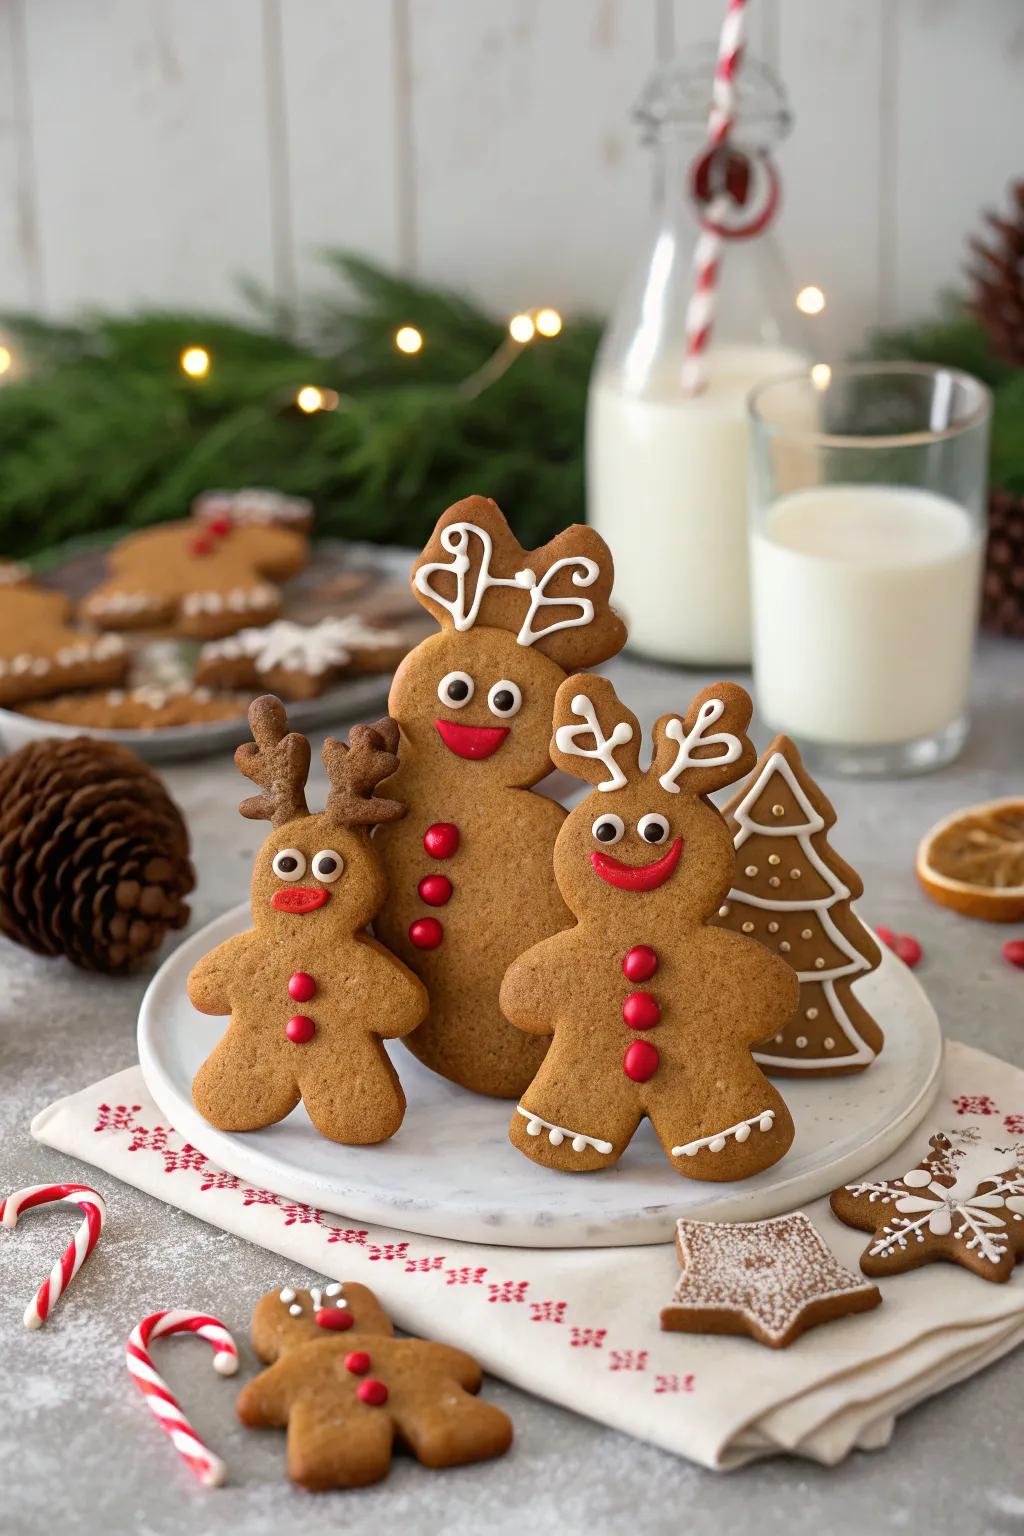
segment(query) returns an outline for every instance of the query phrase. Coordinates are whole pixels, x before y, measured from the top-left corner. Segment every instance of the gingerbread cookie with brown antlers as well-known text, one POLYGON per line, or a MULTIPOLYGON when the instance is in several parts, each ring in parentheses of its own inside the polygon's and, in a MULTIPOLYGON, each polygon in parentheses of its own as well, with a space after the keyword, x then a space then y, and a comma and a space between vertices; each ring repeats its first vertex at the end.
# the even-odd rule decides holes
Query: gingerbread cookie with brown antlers
POLYGON ((578 676, 565 680, 555 699, 552 757, 559 768, 592 784, 592 793, 569 812, 554 846, 554 877, 576 924, 528 949, 510 966, 501 988, 501 1008, 511 1023, 533 1036, 553 1039, 547 1054, 511 1118, 510 1139, 522 1152, 544 1166, 573 1172, 614 1165, 644 1117, 649 1118, 674 1169, 688 1178, 717 1181, 747 1178, 781 1159, 794 1138, 791 1113, 751 1056, 751 1049, 790 1017, 799 995, 795 974, 785 962, 752 939, 710 925, 733 877, 734 855, 730 829, 708 795, 748 773, 755 754, 746 734, 752 706, 743 688, 724 682, 700 691, 684 714, 667 714, 654 725, 654 762, 640 769, 640 725, 605 678, 578 676))
POLYGON ((301 1099, 316 1130, 342 1144, 373 1144, 394 1135, 404 1118, 405 1096, 381 1041, 412 1031, 427 1012, 427 995, 421 982, 380 943, 365 933, 386 895, 386 880, 369 833, 372 827, 404 816, 403 804, 374 794, 381 780, 395 772, 398 731, 391 719, 352 728, 349 746, 328 738, 322 752, 331 788, 323 812, 309 813, 304 794, 311 753, 307 738, 289 731, 281 701, 266 695, 251 704, 249 718, 254 740, 236 751, 236 765, 262 791, 241 803, 242 816, 270 819, 273 829, 257 855, 252 881, 253 928, 226 941, 196 964, 188 979, 189 999, 201 1013, 232 1015, 228 1029, 193 1081, 193 1102, 208 1121, 222 1130, 256 1130, 285 1118, 301 1099))

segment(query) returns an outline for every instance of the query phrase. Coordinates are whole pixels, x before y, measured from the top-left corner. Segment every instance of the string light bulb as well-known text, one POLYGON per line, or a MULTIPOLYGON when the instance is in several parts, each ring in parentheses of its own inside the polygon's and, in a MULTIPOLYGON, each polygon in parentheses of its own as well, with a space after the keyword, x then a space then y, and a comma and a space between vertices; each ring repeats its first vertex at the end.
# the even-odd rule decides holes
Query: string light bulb
POLYGON ((561 332, 563 323, 561 314, 555 308, 547 307, 539 310, 535 317, 536 331, 545 338, 553 338, 561 332))
POLYGON ((527 344, 533 339, 535 332, 535 326, 533 318, 528 313, 518 313, 511 318, 508 325, 509 334, 512 340, 520 344, 527 344))
POLYGON ((394 337, 395 345, 399 351, 407 355, 414 355, 422 349, 424 342, 422 334, 417 328, 411 325, 404 325, 397 330, 394 337))
POLYGON ((324 399, 323 392, 317 387, 313 385, 307 385, 300 388, 296 395, 296 403, 303 412, 310 414, 322 409, 324 405, 324 399))
POLYGON ((821 288, 815 285, 809 285, 800 289, 795 298, 796 306, 800 312, 808 316, 815 316, 821 314, 827 305, 825 295, 821 288))
POLYGON ((206 377, 209 372, 211 360, 210 355, 206 349, 200 346, 190 346, 182 351, 179 361, 181 370, 189 377, 198 379, 206 377))
POLYGON ((827 389, 831 381, 832 369, 827 363, 820 362, 811 366, 810 375, 813 386, 821 391, 827 389))
POLYGON ((13 361, 13 355, 8 347, 0 345, 0 375, 8 373, 12 367, 13 361))

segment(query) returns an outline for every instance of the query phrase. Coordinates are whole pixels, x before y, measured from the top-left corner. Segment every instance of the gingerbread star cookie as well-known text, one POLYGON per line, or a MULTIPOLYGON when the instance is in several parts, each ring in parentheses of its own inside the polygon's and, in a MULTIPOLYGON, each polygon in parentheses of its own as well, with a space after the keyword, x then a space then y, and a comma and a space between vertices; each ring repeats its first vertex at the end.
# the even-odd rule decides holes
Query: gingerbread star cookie
POLYGON ((301 533, 274 525, 236 524, 226 520, 167 523, 129 536, 116 545, 110 555, 110 576, 83 600, 81 615, 108 629, 140 629, 170 627, 185 635, 214 638, 234 633, 256 621, 267 622, 279 616, 282 598, 277 584, 301 571, 308 558, 308 542, 301 533))
POLYGON ((209 490, 200 494, 192 504, 193 515, 210 524, 251 524, 263 526, 271 525, 290 528, 298 532, 310 533, 313 522, 313 504, 308 498, 292 496, 263 487, 246 487, 236 490, 209 490))
POLYGON ((260 687, 290 701, 316 697, 341 676, 391 672, 409 648, 399 631, 368 626, 356 615, 328 617, 308 626, 282 619, 262 628, 251 628, 202 646, 196 669, 196 682, 214 688, 239 689, 260 687))
POLYGON ((501 1409, 475 1398, 483 1380, 479 1365, 469 1355, 443 1344, 394 1337, 392 1323, 372 1292, 361 1284, 333 1284, 307 1290, 287 1287, 264 1296, 256 1306, 253 1321, 253 1348, 269 1368, 244 1387, 237 1400, 237 1413, 246 1426, 287 1428, 287 1466, 291 1480, 310 1490, 363 1486, 382 1480, 390 1469, 393 1443, 397 1439, 425 1466, 441 1468, 476 1462, 503 1454, 512 1442, 512 1425, 501 1409))
POLYGON ((676 1243, 682 1271, 670 1304, 661 1311, 661 1328, 667 1331, 745 1335, 771 1348, 785 1348, 807 1329, 849 1314, 873 1309, 882 1301, 879 1290, 839 1264, 805 1213, 800 1213, 749 1223, 678 1221, 676 1243))
POLYGON ((130 662, 123 640, 117 635, 103 635, 70 625, 70 601, 60 592, 43 590, 20 579, 4 586, 0 607, 0 706, 12 707, 73 689, 115 685, 123 682, 130 662))
POLYGON ((939 1260, 954 1262, 985 1279, 999 1283, 1007 1281, 1024 1250, 1024 1145, 996 1147, 971 1127, 960 1131, 938 1132, 929 1139, 930 1151, 915 1168, 893 1180, 862 1181, 833 1192, 830 1203, 835 1216, 848 1225, 874 1234, 860 1261, 861 1269, 870 1276, 889 1276, 939 1260))

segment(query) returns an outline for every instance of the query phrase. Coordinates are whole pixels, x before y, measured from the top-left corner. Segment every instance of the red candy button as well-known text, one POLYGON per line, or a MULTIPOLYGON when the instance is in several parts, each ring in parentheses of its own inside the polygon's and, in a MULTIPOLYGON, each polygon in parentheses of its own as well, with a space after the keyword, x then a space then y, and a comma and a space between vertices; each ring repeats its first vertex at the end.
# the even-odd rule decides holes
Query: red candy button
POLYGON ((353 1316, 347 1309, 322 1307, 315 1313, 315 1320, 317 1325, 330 1331, 347 1331, 353 1324, 353 1316))
POLYGON ((459 845, 459 829, 453 823, 436 823, 429 827, 423 836, 423 844, 426 851, 432 858, 445 859, 453 856, 459 845))
POLYGON ((292 975, 288 983, 288 994, 293 1001, 303 1003, 312 999, 316 991, 316 984, 314 980, 307 972, 297 972, 292 975))
POLYGON ((919 941, 911 935, 905 934, 897 934, 894 947, 897 955, 909 968, 915 968, 921 961, 923 952, 919 941))
POLYGON ((645 1040, 635 1040, 628 1046, 623 1059, 623 1069, 627 1076, 635 1082, 645 1082, 651 1078, 657 1069, 660 1061, 659 1053, 655 1047, 645 1040))
POLYGON ((445 905, 449 900, 453 891, 452 882, 446 877, 442 875, 429 875, 420 880, 418 887, 418 893, 421 899, 428 905, 437 907, 445 905))
POLYGON ((410 940, 415 947, 426 950, 430 950, 439 946, 443 938, 443 925, 435 918, 420 918, 411 924, 408 931, 410 940))
POLYGON ((624 1020, 631 1029, 648 1030, 658 1024, 661 1016, 660 1006, 654 996, 647 992, 638 991, 630 994, 623 1003, 622 1012, 624 1020))
POLYGON ((658 956, 653 949, 645 945, 638 945, 631 948, 622 959, 622 971, 631 982, 641 983, 650 979, 655 973, 658 967, 658 956))
POLYGON ((204 556, 210 554, 214 547, 214 540, 208 535, 204 533, 193 537, 188 545, 189 553, 195 556, 204 556))
POLYGON ((1002 955, 1007 962, 1019 968, 1024 968, 1024 939, 1013 939, 1006 942, 1002 948, 1002 955))
POLYGON ((288 1039, 294 1043, 299 1044, 308 1043, 313 1037, 315 1033, 315 1025, 312 1019, 306 1016, 298 1015, 289 1019, 285 1027, 285 1032, 288 1039))
POLYGON ((231 531, 232 525, 231 518, 225 515, 222 515, 208 520, 207 525, 209 532, 219 538, 223 538, 231 531))
POLYGON ((363 1403, 373 1406, 383 1405, 388 1399, 388 1390, 385 1384, 376 1378, 368 1378, 360 1383, 357 1389, 357 1396, 363 1403))
POLYGON ((348 1354, 345 1358, 344 1364, 346 1369, 353 1374, 363 1376, 369 1371, 372 1362, 370 1355, 364 1351, 355 1351, 348 1354))

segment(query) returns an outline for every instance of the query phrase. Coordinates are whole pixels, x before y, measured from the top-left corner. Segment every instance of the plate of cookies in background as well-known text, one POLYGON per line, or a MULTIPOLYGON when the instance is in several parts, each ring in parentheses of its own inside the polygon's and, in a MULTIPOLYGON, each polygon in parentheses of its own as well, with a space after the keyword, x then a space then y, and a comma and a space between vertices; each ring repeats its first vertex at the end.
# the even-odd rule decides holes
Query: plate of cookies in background
POLYGON ((428 622, 407 589, 407 552, 313 537, 312 503, 265 488, 207 492, 196 499, 187 518, 130 532, 98 549, 68 550, 42 574, 0 559, 0 741, 9 751, 37 737, 92 735, 125 743, 149 761, 198 756, 244 740, 248 703, 268 689, 287 701, 296 724, 307 729, 374 709, 386 699, 391 675, 403 655, 421 640, 428 622))

